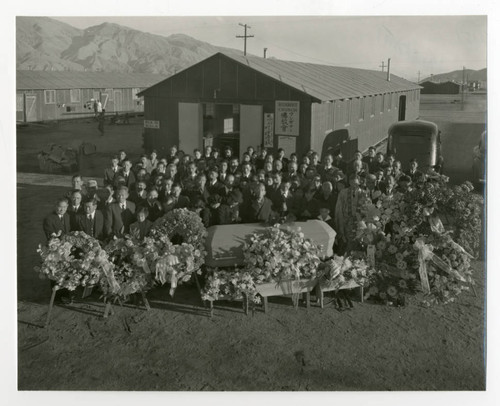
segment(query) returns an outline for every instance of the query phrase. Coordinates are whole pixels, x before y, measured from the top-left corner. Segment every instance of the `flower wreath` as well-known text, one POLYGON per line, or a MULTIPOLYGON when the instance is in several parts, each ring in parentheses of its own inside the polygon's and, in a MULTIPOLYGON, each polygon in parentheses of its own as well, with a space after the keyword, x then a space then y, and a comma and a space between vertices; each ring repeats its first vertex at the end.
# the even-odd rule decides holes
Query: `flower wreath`
POLYGON ((42 265, 34 268, 42 278, 46 277, 55 282, 57 288, 64 288, 73 291, 79 286, 86 287, 93 286, 98 283, 102 275, 112 267, 107 254, 96 239, 83 232, 77 231, 64 235, 60 238, 54 238, 50 240, 47 246, 40 245, 37 251, 40 255, 42 259, 42 265))
POLYGON ((185 208, 171 210, 160 218, 156 220, 151 229, 149 235, 152 237, 157 237, 160 235, 166 235, 173 244, 181 244, 183 243, 190 244, 197 249, 204 250, 207 231, 199 215, 185 208))
POLYGON ((201 268, 204 263, 206 253, 205 244, 207 233, 206 229, 202 222, 201 218, 197 214, 186 209, 174 209, 156 221, 150 231, 149 236, 160 244, 163 258, 156 265, 156 279, 162 284, 169 281, 172 283, 172 288, 176 288, 177 282, 185 282, 189 280, 194 272, 199 273, 201 268))
POLYGON ((152 285, 152 272, 150 266, 153 262, 156 255, 156 248, 152 241, 146 240, 141 243, 134 239, 124 238, 111 240, 105 248, 114 267, 100 280, 100 287, 103 293, 106 298, 116 300, 121 299, 126 300, 129 295, 139 292, 146 292, 152 285))

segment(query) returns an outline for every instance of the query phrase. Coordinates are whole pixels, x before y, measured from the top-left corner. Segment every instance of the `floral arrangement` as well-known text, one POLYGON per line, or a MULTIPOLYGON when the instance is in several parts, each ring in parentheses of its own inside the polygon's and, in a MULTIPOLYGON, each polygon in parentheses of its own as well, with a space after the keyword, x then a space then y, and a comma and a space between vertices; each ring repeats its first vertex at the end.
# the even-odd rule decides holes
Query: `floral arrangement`
POLYGON ((130 295, 140 292, 146 292, 152 285, 152 265, 156 256, 156 248, 152 239, 146 239, 142 243, 130 238, 121 238, 110 241, 105 248, 114 267, 101 279, 99 284, 105 298, 113 300, 126 300, 130 295))
POLYGON ((428 305, 439 302, 446 303, 455 301, 456 297, 463 291, 468 291, 470 286, 474 286, 475 283, 472 277, 472 269, 470 265, 470 260, 471 256, 458 244, 453 240, 449 234, 439 234, 435 233, 426 238, 428 248, 432 253, 432 258, 427 267, 427 273, 431 289, 431 296, 423 302, 428 305))
POLYGON ((281 228, 276 225, 267 228, 263 231, 252 234, 249 242, 244 244, 245 271, 249 272, 257 283, 272 282, 278 282, 293 279, 310 279, 316 276, 317 267, 320 263, 321 248, 310 239, 305 237, 301 231, 287 228, 281 228))
POLYGON ((426 304, 451 302, 473 282, 471 275, 470 256, 462 246, 454 241, 451 234, 453 230, 446 232, 436 213, 453 211, 463 217, 462 225, 457 224, 458 234, 464 236, 475 245, 471 232, 479 239, 480 223, 478 215, 482 201, 479 196, 471 196, 472 188, 466 184, 451 188, 442 179, 434 182, 417 183, 416 188, 404 194, 396 193, 391 196, 383 196, 374 204, 368 201, 361 210, 362 220, 358 222, 356 238, 365 251, 369 245, 374 245, 375 251, 376 271, 372 276, 367 296, 387 302, 401 303, 408 294, 414 294, 422 290, 426 293, 423 300, 426 304), (429 254, 425 262, 429 289, 423 289, 420 272, 422 251, 414 246, 419 238, 429 254), (474 206, 473 211, 467 204, 474 206))
POLYGON ((364 286, 368 283, 370 277, 374 271, 366 262, 364 259, 355 259, 352 257, 335 256, 319 264, 317 276, 320 280, 320 283, 326 283, 330 284, 334 283, 340 287, 350 281, 354 281, 357 285, 364 286))
POLYGON ((162 217, 156 220, 151 229, 149 235, 154 238, 166 235, 174 245, 183 243, 190 244, 197 249, 204 253, 207 233, 206 229, 199 215, 185 208, 180 209, 175 209, 167 213, 162 217))
POLYGON ((452 214, 454 218, 455 228, 454 237, 457 243, 461 245, 468 252, 477 256, 480 247, 481 229, 481 218, 482 212, 481 208, 484 204, 484 200, 482 196, 474 192, 474 188, 471 182, 468 181, 461 185, 449 188, 446 195, 447 198, 444 205, 447 212, 452 214))
POLYGON ((64 235, 60 239, 56 238, 51 239, 47 246, 40 245, 37 251, 40 255, 42 259, 42 265, 34 268, 42 277, 46 277, 55 282, 57 288, 64 288, 73 291, 79 286, 86 287, 90 287, 96 285, 104 272, 113 267, 108 258, 107 252, 102 249, 98 241, 94 238, 82 232, 72 232, 64 235))
POLYGON ((207 271, 207 277, 204 288, 202 292, 202 300, 213 301, 223 299, 235 300, 240 299, 245 295, 255 303, 260 303, 260 296, 257 295, 256 287, 254 279, 250 273, 236 268, 209 268, 207 271))
POLYGON ((149 233, 149 237, 157 242, 158 257, 155 265, 156 277, 156 281, 163 285, 168 282, 171 284, 170 294, 173 295, 178 284, 189 281, 193 273, 201 274, 201 268, 205 261, 206 252, 205 243, 207 232, 203 224, 201 219, 197 214, 186 209, 176 209, 169 212, 154 223, 149 233))

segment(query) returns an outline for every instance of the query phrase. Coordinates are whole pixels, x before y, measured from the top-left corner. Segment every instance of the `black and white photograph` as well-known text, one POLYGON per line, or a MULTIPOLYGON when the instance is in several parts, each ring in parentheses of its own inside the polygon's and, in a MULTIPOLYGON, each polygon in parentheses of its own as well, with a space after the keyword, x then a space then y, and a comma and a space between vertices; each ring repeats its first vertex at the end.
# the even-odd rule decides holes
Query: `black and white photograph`
POLYGON ((241 12, 230 2, 198 3, 175 10, 161 4, 111 4, 94 3, 21 6, 10 17, 12 35, 5 39, 13 53, 6 58, 8 120, 4 143, 14 183, 5 198, 14 200, 4 247, 12 262, 4 272, 12 274, 11 313, 4 317, 13 342, 8 382, 16 405, 21 399, 48 404, 94 394, 93 403, 116 403, 112 397, 100 398, 98 393, 157 392, 151 401, 166 402, 181 391, 204 403, 202 392, 236 394, 232 402, 247 403, 245 397, 272 392, 256 402, 295 402, 292 392, 316 392, 316 397, 300 397, 300 402, 345 402, 392 403, 391 393, 402 392, 397 403, 419 403, 416 391, 427 404, 438 404, 439 395, 452 394, 454 405, 470 403, 473 395, 494 391, 493 337, 498 319, 488 299, 497 294, 493 278, 494 240, 489 240, 492 191, 489 168, 496 165, 489 136, 496 112, 487 114, 497 82, 490 29, 500 21, 483 3, 457 1, 457 9, 437 8, 427 0, 413 9, 391 1, 379 9, 369 2, 352 14, 324 0, 308 11, 297 1, 276 4, 272 11, 246 5, 241 12))

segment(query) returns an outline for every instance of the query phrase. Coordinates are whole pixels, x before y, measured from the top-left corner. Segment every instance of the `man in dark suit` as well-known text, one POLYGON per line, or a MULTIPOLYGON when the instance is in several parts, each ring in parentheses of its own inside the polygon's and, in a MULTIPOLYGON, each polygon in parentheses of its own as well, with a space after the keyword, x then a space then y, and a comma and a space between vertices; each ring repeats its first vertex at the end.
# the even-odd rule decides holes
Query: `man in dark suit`
POLYGON ((47 240, 49 240, 52 238, 58 238, 65 234, 70 233, 70 219, 67 213, 68 205, 68 200, 65 198, 61 198, 57 200, 55 207, 54 212, 50 214, 44 219, 43 223, 43 227, 47 240))
POLYGON ((223 193, 222 190, 224 186, 221 182, 218 181, 218 171, 217 167, 213 167, 209 170, 208 175, 208 182, 206 186, 208 192, 210 196, 215 195, 220 195, 223 193))
POLYGON ((130 193, 129 200, 133 202, 138 206, 142 205, 142 203, 144 203, 147 198, 147 194, 146 187, 147 189, 147 184, 145 180, 137 180, 136 182, 135 189, 130 193))
POLYGON ((375 147, 371 146, 368 149, 368 154, 362 158, 362 161, 367 164, 369 169, 370 173, 373 173, 374 170, 373 165, 375 164, 376 160, 376 151, 375 147))
POLYGON ((105 217, 105 235, 112 238, 115 237, 123 237, 124 235, 129 233, 129 225, 135 221, 135 205, 133 202, 127 201, 129 195, 128 188, 123 186, 116 191, 116 201, 108 205, 105 217))
POLYGON ((67 213, 70 219, 70 227, 71 231, 78 231, 77 224, 77 217, 84 213, 84 208, 82 204, 81 205, 82 199, 82 195, 80 191, 76 190, 71 194, 71 203, 68 208, 67 213))
POLYGON ((115 177, 121 170, 121 169, 118 164, 119 160, 118 156, 113 156, 111 160, 111 167, 107 168, 105 168, 104 175, 104 186, 110 185, 113 186, 115 177))
POLYGON ((165 213, 166 213, 174 209, 185 208, 190 207, 190 200, 188 196, 182 195, 182 188, 179 183, 175 183, 172 187, 172 191, 170 195, 166 200, 163 205, 163 209, 165 213))
POLYGON ((125 186, 129 189, 127 190, 132 190, 135 186, 136 180, 135 175, 131 169, 132 169, 132 164, 131 162, 128 158, 123 161, 123 169, 121 173, 120 174, 124 179, 124 186, 125 186))
POLYGON ((266 191, 265 184, 259 183, 255 186, 254 193, 252 199, 249 199, 244 202, 241 209, 241 217, 243 223, 255 223, 268 222, 271 216, 272 210, 272 201, 265 197, 266 191))
POLYGON ((147 209, 147 214, 146 216, 149 221, 153 222, 157 219, 162 216, 164 212, 162 208, 162 204, 158 199, 158 192, 156 188, 150 188, 147 193, 147 199, 141 203, 138 207, 147 209))
POLYGON ((80 214, 77 218, 77 230, 85 232, 86 234, 99 240, 102 240, 104 237, 104 218, 102 212, 98 210, 96 210, 97 206, 97 201, 93 199, 87 200, 84 204, 84 214, 80 214))
POLYGON ((415 183, 424 176, 422 172, 418 170, 418 161, 414 158, 410 160, 408 173, 406 173, 411 179, 413 183, 415 183))

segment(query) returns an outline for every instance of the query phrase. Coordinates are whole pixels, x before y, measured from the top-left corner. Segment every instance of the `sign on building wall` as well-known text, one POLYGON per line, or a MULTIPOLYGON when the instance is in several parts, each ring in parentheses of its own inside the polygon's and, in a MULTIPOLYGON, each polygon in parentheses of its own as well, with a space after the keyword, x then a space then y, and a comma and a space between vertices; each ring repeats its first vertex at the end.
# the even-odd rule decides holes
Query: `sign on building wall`
POLYGON ((160 121, 156 120, 144 120, 144 128, 159 129, 160 127, 160 121))
POLYGON ((289 157, 291 153, 296 153, 296 138, 293 136, 279 136, 278 141, 278 148, 282 148, 285 152, 285 156, 289 157))
POLYGON ((265 113, 264 116, 264 128, 263 133, 264 143, 264 147, 273 147, 274 129, 274 113, 265 113))
POLYGON ((276 115, 275 126, 275 133, 280 135, 299 136, 299 119, 300 103, 297 101, 276 101, 275 110, 276 115))

